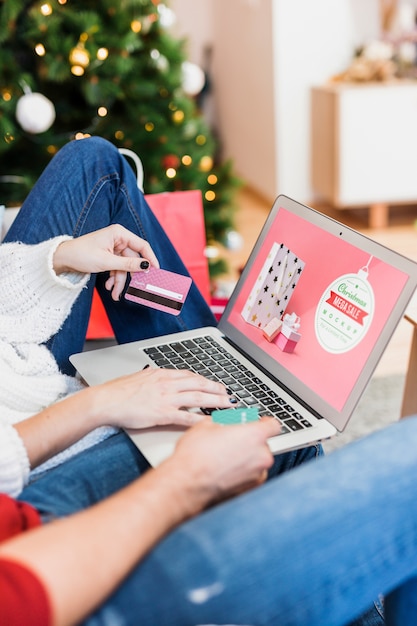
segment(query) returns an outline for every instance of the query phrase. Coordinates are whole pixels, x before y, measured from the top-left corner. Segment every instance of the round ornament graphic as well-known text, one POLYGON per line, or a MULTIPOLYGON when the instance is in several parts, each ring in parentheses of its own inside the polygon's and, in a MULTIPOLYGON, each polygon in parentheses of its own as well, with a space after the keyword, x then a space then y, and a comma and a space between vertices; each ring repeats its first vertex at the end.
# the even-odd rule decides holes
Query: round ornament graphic
POLYGON ((368 281, 370 259, 365 267, 361 268, 358 273, 346 274, 335 279, 326 289, 321 297, 316 310, 315 321, 316 336, 322 348, 331 353, 339 354, 348 352, 360 343, 365 336, 371 324, 374 312, 374 295, 372 287, 368 281))

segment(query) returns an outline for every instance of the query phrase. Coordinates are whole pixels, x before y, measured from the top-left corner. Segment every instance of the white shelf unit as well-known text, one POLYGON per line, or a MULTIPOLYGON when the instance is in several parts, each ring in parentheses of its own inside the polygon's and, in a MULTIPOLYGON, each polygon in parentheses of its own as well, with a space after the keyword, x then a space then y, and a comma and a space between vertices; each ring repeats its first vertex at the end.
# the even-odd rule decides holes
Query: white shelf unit
POLYGON ((369 206, 369 226, 378 228, 387 225, 390 205, 417 203, 417 148, 417 82, 398 81, 389 83, 365 84, 338 84, 312 88, 311 95, 311 182, 314 191, 338 208, 369 206))

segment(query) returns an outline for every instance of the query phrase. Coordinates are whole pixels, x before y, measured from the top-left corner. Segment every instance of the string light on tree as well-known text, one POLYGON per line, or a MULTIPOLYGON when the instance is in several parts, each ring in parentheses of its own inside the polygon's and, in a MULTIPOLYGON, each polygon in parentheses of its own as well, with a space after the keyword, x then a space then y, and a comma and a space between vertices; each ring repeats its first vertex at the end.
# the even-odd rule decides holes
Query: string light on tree
POLYGON ((177 110, 173 113, 172 118, 175 124, 181 124, 184 120, 185 115, 183 111, 179 110, 177 110))
POLYGON ((199 168, 201 171, 206 172, 210 171, 213 167, 213 159, 210 155, 205 155, 200 159, 199 168))
POLYGON ((186 154, 187 155, 183 155, 183 156, 181 159, 182 164, 187 167, 187 166, 191 166, 191 165, 193 161, 192 157, 190 155, 186 154))
POLYGON ((2 97, 5 102, 9 102, 12 98, 12 93, 8 88, 4 88, 1 93, 2 97))
POLYGON ((45 56, 46 52, 44 45, 42 43, 38 43, 35 47, 35 52, 39 57, 45 56))
POLYGON ((218 247, 213 244, 208 244, 210 245, 207 245, 204 251, 204 253, 207 259, 212 260, 216 259, 219 255, 219 251, 218 247))
POLYGON ((131 29, 134 33, 139 33, 142 29, 142 24, 140 20, 136 20, 136 19, 132 21, 130 25, 131 29))
POLYGON ((48 16, 52 14, 52 8, 50 4, 48 3, 46 3, 41 5, 40 10, 41 14, 45 16, 48 16))
POLYGON ((97 58, 99 61, 103 61, 107 59, 109 54, 109 52, 107 48, 101 47, 97 52, 97 58))

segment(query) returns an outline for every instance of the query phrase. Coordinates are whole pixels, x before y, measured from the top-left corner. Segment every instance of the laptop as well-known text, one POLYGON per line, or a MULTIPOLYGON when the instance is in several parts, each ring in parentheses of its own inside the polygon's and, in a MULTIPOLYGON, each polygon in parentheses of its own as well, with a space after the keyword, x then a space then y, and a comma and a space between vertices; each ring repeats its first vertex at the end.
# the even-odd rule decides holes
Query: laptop
MULTIPOLYGON (((236 397, 238 407, 257 407, 259 416, 272 415, 282 422, 282 433, 269 439, 270 450, 276 454, 327 439, 344 430, 415 290, 417 283, 417 263, 311 208, 281 194, 274 204, 217 326, 198 329, 72 355, 70 360, 87 384, 92 385, 151 366, 195 369, 204 375, 223 381, 236 397)), ((178 427, 157 427, 126 432, 154 467, 171 454, 184 429, 178 427)))

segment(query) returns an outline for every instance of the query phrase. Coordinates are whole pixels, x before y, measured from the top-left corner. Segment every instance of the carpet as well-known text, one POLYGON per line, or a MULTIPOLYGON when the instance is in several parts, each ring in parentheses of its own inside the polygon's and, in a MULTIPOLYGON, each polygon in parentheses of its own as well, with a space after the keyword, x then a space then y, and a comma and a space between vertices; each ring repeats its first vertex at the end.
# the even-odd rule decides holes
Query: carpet
POLYGON ((399 419, 401 407, 403 389, 405 380, 403 375, 395 375, 386 377, 374 377, 370 382, 356 408, 344 432, 339 434, 331 440, 323 442, 323 446, 326 452, 339 448, 354 440, 364 436, 374 431, 378 430, 399 419))

